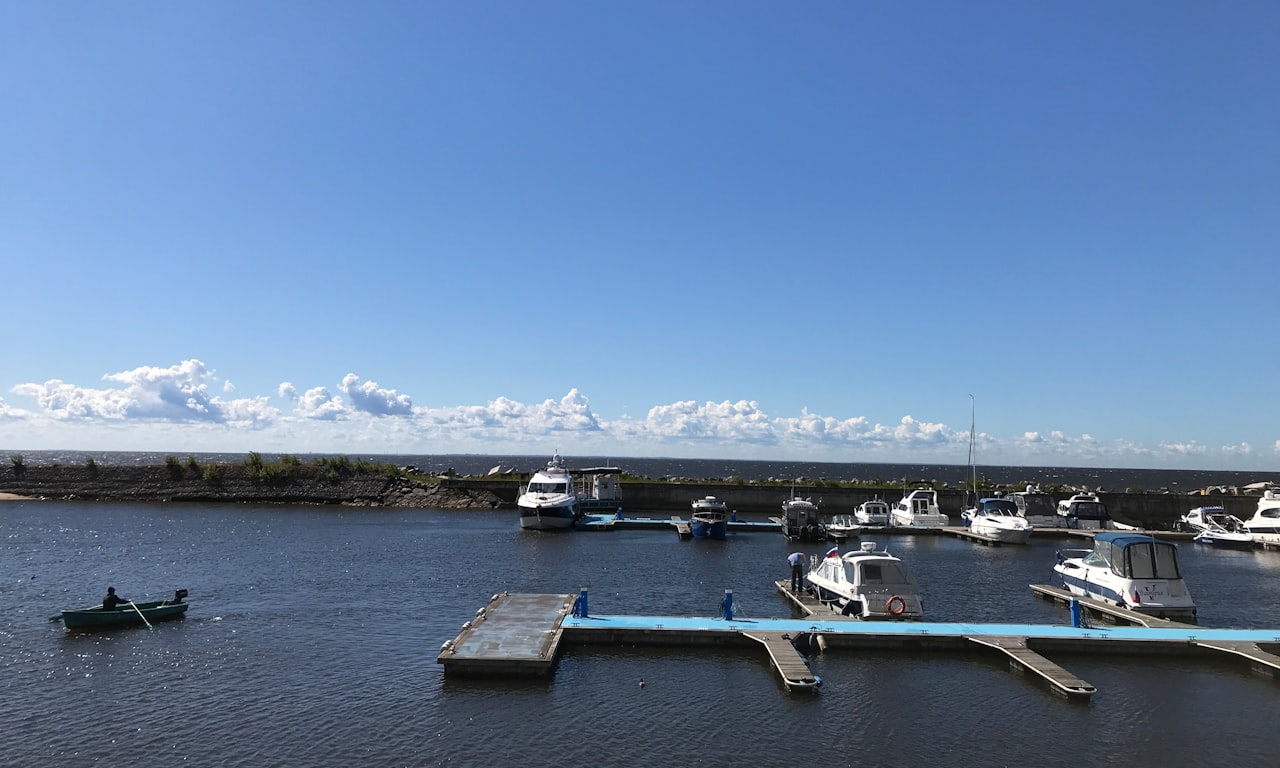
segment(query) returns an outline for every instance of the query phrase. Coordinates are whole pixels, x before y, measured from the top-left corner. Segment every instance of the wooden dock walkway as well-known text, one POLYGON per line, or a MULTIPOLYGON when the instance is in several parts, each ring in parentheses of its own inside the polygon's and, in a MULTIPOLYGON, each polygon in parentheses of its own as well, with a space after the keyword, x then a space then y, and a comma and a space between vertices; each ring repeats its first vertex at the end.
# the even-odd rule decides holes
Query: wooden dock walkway
POLYGON ((576 595, 514 594, 493 595, 489 604, 477 611, 475 618, 464 623, 460 635, 443 645, 437 659, 447 673, 541 676, 551 674, 559 654, 563 620, 572 610, 576 595))
POLYGON ((974 643, 999 650, 1008 655, 1011 669, 1018 672, 1029 671, 1037 675, 1051 686, 1051 689, 1070 698, 1088 697, 1096 692, 1096 688, 1028 647, 1027 639, 1023 637, 995 636, 970 636, 969 640, 974 643))
POLYGON ((794 646, 791 635, 785 632, 743 631, 742 636, 760 643, 766 648, 774 667, 779 673, 787 690, 813 690, 821 685, 821 680, 812 674, 805 659, 794 646))

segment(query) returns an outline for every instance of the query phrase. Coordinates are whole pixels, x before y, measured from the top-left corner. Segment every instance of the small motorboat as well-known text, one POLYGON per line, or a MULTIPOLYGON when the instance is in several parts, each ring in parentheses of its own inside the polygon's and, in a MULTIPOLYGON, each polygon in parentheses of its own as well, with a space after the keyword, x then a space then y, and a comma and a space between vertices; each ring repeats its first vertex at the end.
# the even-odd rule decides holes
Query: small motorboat
POLYGON ((1163 618, 1195 620, 1196 607, 1180 571, 1176 545, 1150 536, 1124 532, 1100 532, 1094 535, 1094 549, 1068 549, 1059 551, 1054 569, 1069 592, 1137 612, 1163 618))
POLYGON ((906 566, 900 559, 883 550, 877 550, 874 542, 864 541, 858 550, 842 554, 834 547, 823 556, 811 556, 810 568, 806 576, 808 588, 815 598, 844 615, 877 620, 916 620, 922 618, 923 610, 917 587, 906 566))
POLYGON ((853 514, 839 514, 833 516, 826 526, 829 533, 834 536, 846 536, 855 535, 861 532, 864 527, 853 514))
POLYGON ((888 503, 880 499, 872 499, 864 502, 856 507, 854 515, 859 525, 870 527, 888 526, 890 519, 890 509, 888 503))
POLYGON ((976 536, 1000 543, 1026 544, 1033 529, 1032 525, 1023 517, 1017 514, 1017 505, 1011 500, 1003 498, 981 498, 975 506, 965 511, 964 518, 971 533, 976 536))
POLYGON ((690 526, 690 533, 695 538, 700 538, 722 540, 726 539, 727 533, 728 512, 726 502, 718 499, 713 495, 692 501, 692 508, 690 526))
POLYGON ((63 610, 59 616, 67 630, 86 630, 145 625, 156 622, 183 618, 189 606, 186 600, 188 593, 184 588, 175 591, 174 597, 168 600, 132 603, 124 603, 111 610, 104 609, 102 605, 81 609, 63 610))
POLYGON ((1245 523, 1238 518, 1228 513, 1224 507, 1216 506, 1194 508, 1181 517, 1180 523, 1181 529, 1196 533, 1195 542, 1214 546, 1240 548, 1251 548, 1254 543, 1254 537, 1245 523))

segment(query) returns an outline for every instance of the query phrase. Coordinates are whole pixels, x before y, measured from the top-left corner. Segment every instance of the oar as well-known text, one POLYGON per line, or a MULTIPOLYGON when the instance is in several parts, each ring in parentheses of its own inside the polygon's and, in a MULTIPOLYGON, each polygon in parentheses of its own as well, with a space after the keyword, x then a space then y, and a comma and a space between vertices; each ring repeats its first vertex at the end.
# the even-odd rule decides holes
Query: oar
POLYGON ((154 629, 154 628, 134 602, 131 601, 130 604, 142 619, 150 631, 154 629))

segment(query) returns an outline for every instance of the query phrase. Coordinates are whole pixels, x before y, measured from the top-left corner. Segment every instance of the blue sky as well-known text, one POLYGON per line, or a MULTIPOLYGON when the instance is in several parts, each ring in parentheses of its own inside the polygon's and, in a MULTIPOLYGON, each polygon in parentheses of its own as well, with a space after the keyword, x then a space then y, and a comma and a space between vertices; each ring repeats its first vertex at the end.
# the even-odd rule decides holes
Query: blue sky
POLYGON ((612 3, 482 2, 3 3, 0 13, 0 277, 7 331, 0 361, 0 448, 39 449, 381 453, 487 452, 966 463, 972 403, 976 411, 979 462, 1002 464, 1275 470, 1280 465, 1275 296, 1280 217, 1280 5, 1270 2, 612 3))

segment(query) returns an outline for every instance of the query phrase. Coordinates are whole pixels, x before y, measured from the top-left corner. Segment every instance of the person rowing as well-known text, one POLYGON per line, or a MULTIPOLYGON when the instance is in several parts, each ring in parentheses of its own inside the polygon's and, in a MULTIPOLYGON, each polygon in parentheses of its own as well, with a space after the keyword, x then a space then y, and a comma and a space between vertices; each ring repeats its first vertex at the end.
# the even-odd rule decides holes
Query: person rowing
POLYGON ((116 595, 114 586, 109 586, 106 594, 103 599, 102 610, 109 611, 117 610, 117 606, 121 604, 129 604, 133 601, 122 598, 116 595))

